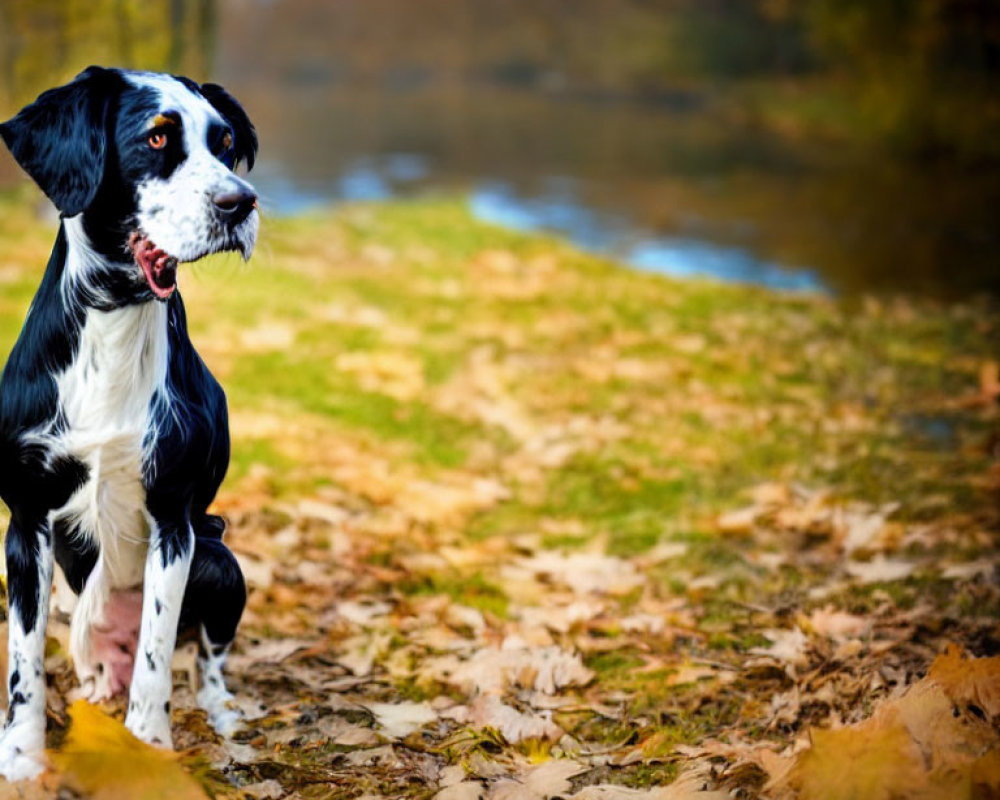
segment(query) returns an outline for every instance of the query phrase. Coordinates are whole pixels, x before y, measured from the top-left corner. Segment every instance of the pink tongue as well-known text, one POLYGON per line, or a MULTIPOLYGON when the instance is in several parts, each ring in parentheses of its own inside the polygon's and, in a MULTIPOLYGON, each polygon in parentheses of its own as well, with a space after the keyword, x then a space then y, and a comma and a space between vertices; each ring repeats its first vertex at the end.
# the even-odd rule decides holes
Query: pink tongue
POLYGON ((176 287, 176 260, 157 247, 146 237, 139 238, 138 234, 133 234, 130 243, 134 252, 136 260, 142 269, 149 285, 154 294, 162 299, 168 298, 176 287))

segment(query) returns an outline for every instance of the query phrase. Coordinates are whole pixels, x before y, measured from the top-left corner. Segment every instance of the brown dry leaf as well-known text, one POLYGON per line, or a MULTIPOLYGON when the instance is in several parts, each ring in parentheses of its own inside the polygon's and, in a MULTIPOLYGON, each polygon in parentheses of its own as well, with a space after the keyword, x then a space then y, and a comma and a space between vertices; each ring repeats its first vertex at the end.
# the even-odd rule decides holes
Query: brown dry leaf
POLYGON ((753 531, 756 520, 767 510, 757 504, 726 512, 718 516, 716 520, 716 526, 721 533, 736 536, 749 536, 753 531))
POLYGON ((447 712, 448 716, 461 723, 470 724, 477 728, 492 728, 500 732, 506 741, 513 744, 529 739, 557 740, 563 735, 563 730, 551 720, 551 712, 524 713, 506 704, 495 694, 488 694, 476 698, 470 706, 452 709, 447 712))
POLYGON ((538 576, 543 576, 567 586, 579 594, 595 593, 617 595, 625 594, 644 584, 646 579, 632 563, 616 557, 593 553, 574 553, 566 555, 551 551, 543 551, 528 559, 521 559, 521 567, 538 576))
POLYGON ((805 653, 808 642, 806 637, 800 628, 796 627, 790 630, 776 629, 765 630, 761 632, 773 642, 768 648, 759 647, 753 648, 748 652, 759 655, 768 656, 777 660, 798 666, 804 665, 808 662, 805 653))
POLYGON ((711 782, 702 768, 697 768, 684 773, 669 786, 646 789, 634 789, 618 785, 604 784, 586 787, 571 796, 566 800, 729 800, 730 792, 708 788, 711 782))
POLYGON ((1000 713, 1000 656, 989 658, 971 658, 957 645, 949 644, 943 654, 939 655, 931 665, 928 677, 940 686, 953 701, 960 704, 972 704, 980 708, 991 718, 1000 713))
POLYGON ((950 564, 943 569, 940 575, 944 578, 954 580, 971 580, 980 576, 988 577, 996 571, 998 566, 997 558, 980 558, 974 561, 950 564))
POLYGON ((286 794, 285 790, 277 780, 271 779, 243 786, 239 789, 244 795, 255 800, 278 800, 286 794))
POLYGON ((786 506, 793 501, 793 496, 791 488, 786 483, 772 482, 756 485, 751 491, 751 495, 754 503, 761 506, 774 507, 786 506))
POLYGON ((842 547, 848 554, 858 551, 872 548, 881 542, 891 542, 895 534, 895 527, 888 524, 888 518, 899 509, 899 503, 891 503, 874 510, 869 507, 860 506, 839 510, 836 516, 837 535, 842 547))
POLYGON ((60 750, 50 755, 53 765, 73 789, 97 800, 205 800, 206 793, 184 770, 173 752, 155 748, 140 741, 119 722, 87 702, 79 700, 69 708, 71 725, 65 742, 60 750))
POLYGON ((809 628, 817 634, 828 637, 837 641, 842 641, 862 635, 870 626, 870 621, 863 617, 838 610, 829 605, 824 608, 815 610, 806 620, 809 628))
POLYGON ((720 669, 710 666, 687 663, 682 665, 665 679, 665 685, 674 686, 695 683, 707 678, 717 678, 727 682, 735 678, 735 672, 720 669))
POLYGON ((438 715, 428 703, 403 702, 399 703, 372 703, 364 705, 375 717, 384 734, 389 737, 396 738, 404 738, 424 726, 438 719, 438 715))
POLYGON ((889 582, 901 580, 909 576, 913 571, 916 565, 911 562, 895 559, 889 559, 880 555, 868 562, 848 562, 845 567, 848 574, 857 579, 864 584, 880 582, 889 582))
POLYGON ((563 795, 572 787, 569 779, 589 769, 584 765, 567 759, 549 761, 531 769, 517 780, 501 780, 494 785, 489 795, 489 800, 546 800, 551 797, 563 795))
POLYGON ((265 639, 258 643, 247 648, 241 653, 231 656, 229 662, 231 668, 237 669, 260 663, 280 663, 298 651, 308 649, 317 645, 318 641, 294 638, 285 639, 265 639))
POLYGON ((481 783, 472 781, 467 781, 448 786, 442 789, 434 796, 434 800, 481 800, 485 795, 485 791, 481 783))
POLYGON ((603 603, 586 599, 579 599, 565 605, 558 605, 554 603, 546 606, 527 606, 519 608, 518 615, 526 628, 543 627, 559 633, 567 633, 575 626, 592 620, 599 616, 604 609, 603 603))
POLYGON ((453 655, 428 660, 423 669, 424 674, 452 685, 469 694, 478 693, 498 692, 515 685, 553 695, 561 688, 573 685, 584 686, 593 678, 593 672, 584 666, 579 655, 570 653, 556 646, 534 647, 515 637, 509 637, 500 648, 483 648, 464 661, 453 655))

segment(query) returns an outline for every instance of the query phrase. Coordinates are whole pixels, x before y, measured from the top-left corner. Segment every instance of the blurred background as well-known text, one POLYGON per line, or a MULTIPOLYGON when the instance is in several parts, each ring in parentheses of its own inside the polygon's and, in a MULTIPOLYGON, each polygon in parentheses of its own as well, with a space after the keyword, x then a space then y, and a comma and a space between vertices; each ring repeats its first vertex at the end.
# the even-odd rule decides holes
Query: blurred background
MULTIPOLYGON (((443 193, 465 197, 476 216, 513 228, 552 230, 593 251, 611 254, 636 268, 835 293, 907 293, 949 300, 1000 290, 1000 7, 994 0, 359 0, 48 0, 31 2, 0 2, 0 113, 8 117, 42 90, 71 78, 90 63, 169 71, 222 83, 244 103, 258 127, 263 147, 255 180, 271 214, 289 214, 333 202, 443 193)), ((6 150, 0 156, 0 187, 22 179, 6 150)))

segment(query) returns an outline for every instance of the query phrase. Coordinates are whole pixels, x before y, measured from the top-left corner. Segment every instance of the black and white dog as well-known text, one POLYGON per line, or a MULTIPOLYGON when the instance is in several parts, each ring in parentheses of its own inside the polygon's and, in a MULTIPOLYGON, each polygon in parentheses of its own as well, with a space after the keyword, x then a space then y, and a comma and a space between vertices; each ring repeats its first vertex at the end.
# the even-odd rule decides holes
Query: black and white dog
POLYGON ((225 395, 188 340, 184 307, 176 288, 176 266, 218 251, 253 252, 259 222, 254 189, 232 171, 240 160, 252 167, 257 147, 256 133, 242 107, 221 87, 172 76, 90 67, 69 84, 46 92, 0 128, 0 135, 16 159, 61 211, 61 225, 46 271, 0 381, 0 495, 12 512, 6 543, 9 614, 9 707, 0 745, 0 773, 13 780, 31 776, 42 770, 45 727, 45 634, 55 562, 77 596, 70 628, 71 653, 84 696, 101 699, 131 687, 126 726, 142 740, 170 747, 171 661, 179 629, 197 631, 201 641, 199 701, 218 730, 228 732, 238 720, 223 682, 222 665, 246 602, 245 584, 235 558, 222 541, 223 521, 207 512, 227 469, 230 449, 225 395))

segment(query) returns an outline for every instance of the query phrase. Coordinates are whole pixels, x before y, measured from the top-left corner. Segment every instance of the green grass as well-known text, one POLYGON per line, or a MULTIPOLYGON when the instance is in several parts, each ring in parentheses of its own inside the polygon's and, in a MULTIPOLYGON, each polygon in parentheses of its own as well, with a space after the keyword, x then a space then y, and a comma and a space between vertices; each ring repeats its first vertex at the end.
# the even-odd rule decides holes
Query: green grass
MULTIPOLYGON (((528 532, 541 516, 580 520, 581 532, 561 541, 568 546, 601 535, 618 554, 639 553, 659 541, 665 529, 689 524, 733 505, 742 489, 765 480, 834 485, 846 495, 879 500, 918 498, 932 489, 954 507, 982 502, 969 477, 987 466, 987 454, 964 446, 989 434, 976 415, 955 414, 946 421, 954 444, 916 436, 904 421, 951 397, 973 392, 995 328, 984 304, 949 307, 863 304, 846 307, 820 298, 638 274, 545 237, 518 234, 473 221, 458 200, 437 200, 357 206, 295 218, 265 219, 258 254, 249 266, 223 256, 181 272, 194 339, 227 389, 233 409, 301 416, 326 435, 388 446, 395 461, 430 479, 448 470, 495 477, 510 490, 505 501, 468 516, 463 531, 472 538, 528 532), (567 453, 546 460, 547 440, 567 453), (361 368, 342 369, 350 359, 361 359, 361 368), (387 356, 389 373, 377 374, 387 356)), ((52 224, 32 218, 33 194, 21 189, 0 198, 0 255, 7 266, 0 303, 0 353, 11 347, 55 233, 52 224)), ((231 483, 245 480, 255 462, 285 473, 294 459, 278 441, 236 441, 231 483)), ((330 482, 321 474, 275 486, 277 492, 330 482)))
MULTIPOLYGON (((621 718, 570 710, 558 722, 579 742, 642 746, 647 761, 609 771, 606 780, 647 787, 670 779, 677 771, 676 744, 699 742, 737 724, 758 735, 760 698, 740 700, 734 683, 706 681, 669 686, 680 661, 737 665, 750 650, 770 644, 760 629, 793 622, 777 610, 818 608, 809 590, 831 583, 822 601, 855 613, 932 604, 957 619, 1000 612, 972 583, 954 592, 954 583, 920 569, 906 580, 867 586, 843 584, 835 545, 769 524, 766 531, 723 534, 717 515, 749 504, 751 488, 767 481, 827 491, 843 501, 901 502, 897 518, 964 532, 932 553, 912 543, 913 558, 978 558, 990 542, 966 533, 992 530, 996 411, 980 397, 980 374, 996 358, 997 316, 988 300, 950 306, 911 302, 841 304, 836 300, 640 274, 546 237, 517 234, 477 222, 453 199, 357 206, 295 218, 265 219, 258 253, 248 266, 224 256, 181 272, 194 343, 227 390, 233 421, 232 463, 221 497, 273 532, 294 524, 285 512, 306 495, 346 510, 345 531, 360 548, 362 591, 386 594, 403 608, 440 596, 482 611, 493 628, 517 631, 521 604, 544 605, 550 596, 520 597, 516 574, 499 569, 541 548, 600 551, 632 559, 651 578, 644 586, 600 597, 608 609, 593 630, 553 633, 555 642, 580 649, 596 679, 578 693, 621 704, 621 718), (623 617, 678 598, 686 605, 668 634, 636 640, 623 617), (767 566, 758 556, 822 550, 824 557, 767 566), (660 564, 640 561, 654 546, 670 542, 687 548, 660 564), (403 556, 428 559, 411 570, 403 556)), ((0 354, 12 347, 51 246, 55 225, 34 218, 31 192, 0 196, 0 354)), ((471 752, 504 749, 488 731, 464 731, 438 751, 452 762, 471 752)), ((384 690, 396 698, 430 700, 441 687, 409 678, 392 678, 384 690)), ((333 546, 333 535, 311 533, 309 558, 333 546)), ((547 755, 537 742, 522 746, 522 756, 547 755)), ((566 592, 554 578, 543 592, 566 592)), ((284 635, 265 622, 258 634, 284 635)))

